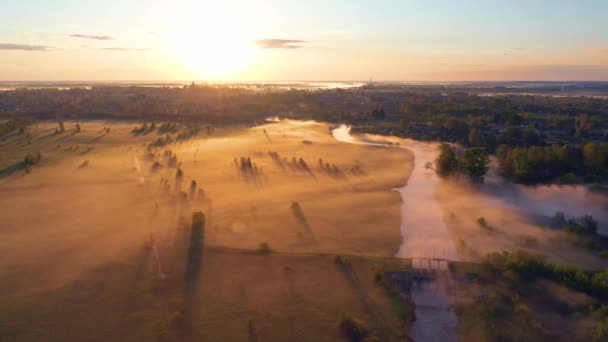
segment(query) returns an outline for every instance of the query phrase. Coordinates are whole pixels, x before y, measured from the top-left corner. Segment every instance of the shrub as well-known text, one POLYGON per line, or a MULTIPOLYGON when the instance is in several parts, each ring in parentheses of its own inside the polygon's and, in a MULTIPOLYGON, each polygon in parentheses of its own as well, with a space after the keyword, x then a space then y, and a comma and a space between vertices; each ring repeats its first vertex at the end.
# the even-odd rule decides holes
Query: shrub
POLYGON ((156 161, 152 164, 151 169, 151 171, 154 172, 160 169, 163 166, 157 161, 156 161))
POLYGON ((347 313, 342 313, 340 317, 339 327, 341 332, 347 340, 352 342, 363 341, 369 334, 369 330, 366 323, 360 319, 353 317, 347 313))
POLYGON ((553 218, 552 219, 552 226, 556 228, 563 228, 566 224, 567 222, 564 213, 560 211, 556 211, 556 212, 553 218))
POLYGON ((608 319, 605 319, 599 323, 596 328, 595 335, 595 339, 598 341, 607 341, 608 339, 608 319))
POLYGON ((592 216, 588 215, 586 215, 576 218, 569 219, 567 222, 566 229, 573 233, 580 234, 593 235, 597 233, 597 228, 598 224, 596 220, 592 216))
POLYGON ((350 262, 347 257, 342 256, 340 255, 336 255, 335 257, 335 261, 337 265, 342 266, 346 266, 350 264, 350 262))
POLYGON ((268 243, 265 242, 260 244, 258 249, 259 253, 263 254, 267 254, 271 253, 271 250, 268 243))
POLYGON ((569 185, 573 185, 577 183, 577 179, 575 174, 571 173, 567 173, 560 177, 560 183, 562 184, 569 185))
POLYGON ((189 194, 190 194, 190 198, 193 198, 196 192, 197 186, 197 182, 194 180, 191 181, 191 182, 189 194))
POLYGON ((28 153, 24 158, 24 163, 26 167, 29 166, 36 164, 41 160, 41 156, 42 157, 40 152, 36 152, 38 153, 28 153))
POLYGON ((487 232, 491 232, 495 229, 489 225, 484 217, 481 217, 477 219, 477 222, 480 228, 487 232))
POLYGON ((385 278, 383 272, 379 271, 376 271, 374 274, 374 282, 378 284, 383 284, 385 280, 385 278))

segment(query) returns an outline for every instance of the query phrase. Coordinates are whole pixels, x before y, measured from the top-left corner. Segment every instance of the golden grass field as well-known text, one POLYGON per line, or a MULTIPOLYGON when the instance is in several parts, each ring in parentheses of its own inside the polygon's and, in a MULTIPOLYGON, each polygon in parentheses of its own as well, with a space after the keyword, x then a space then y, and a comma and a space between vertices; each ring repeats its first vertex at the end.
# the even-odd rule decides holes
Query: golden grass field
POLYGON ((192 313, 188 338, 218 341, 267 340, 291 340, 308 341, 339 340, 338 315, 344 310, 368 322, 380 337, 395 340, 406 338, 407 324, 398 318, 385 292, 373 282, 374 271, 394 262, 380 258, 394 255, 400 244, 400 197, 390 189, 403 185, 412 169, 412 156, 404 150, 344 144, 334 140, 326 124, 282 121, 252 128, 217 128, 212 132, 148 152, 147 145, 162 136, 155 131, 137 136, 130 132, 137 123, 85 121, 77 133, 74 122, 65 122, 65 132, 56 135, 57 122, 36 123, 30 128, 31 139, 15 133, 0 142, 0 254, 0 340, 128 340, 180 339, 167 322, 187 308, 192 313), (200 278, 194 290, 184 291, 182 285, 190 217, 197 209, 206 213, 205 250, 200 278), (148 245, 154 238, 167 279, 159 282, 155 259, 148 245), (27 173, 20 163, 27 153, 41 152, 42 160, 27 173), (350 257, 350 272, 336 265, 333 254, 360 255, 350 257), (184 176, 176 179, 176 168, 170 167, 164 150, 176 157, 184 176), (256 172, 243 171, 238 165, 242 156, 254 162, 256 172), (263 242, 275 253, 256 253, 263 242), (198 188, 189 195, 191 181, 195 180, 198 188), (330 168, 318 166, 320 157, 330 168), (301 157, 307 168, 297 167, 301 157), (182 189, 188 199, 179 200, 182 189), (269 151, 281 156, 273 159, 269 151), (155 161, 161 165, 152 170, 155 161))

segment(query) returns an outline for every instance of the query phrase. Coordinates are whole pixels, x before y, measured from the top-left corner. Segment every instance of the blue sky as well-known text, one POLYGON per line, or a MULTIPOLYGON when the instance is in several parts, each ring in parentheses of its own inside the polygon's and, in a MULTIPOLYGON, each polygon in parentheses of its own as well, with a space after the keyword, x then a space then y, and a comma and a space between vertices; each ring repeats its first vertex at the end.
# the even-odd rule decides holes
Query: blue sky
POLYGON ((391 1, 147 1, 140 0, 106 1, 40 1, 22 0, 3 4, 0 13, 0 80, 127 79, 290 80, 361 80, 370 77, 387 80, 432 80, 587 79, 608 80, 608 1, 417 1, 413 0, 391 1), (293 49, 280 44, 269 48, 254 42, 269 39, 302 41, 293 49))

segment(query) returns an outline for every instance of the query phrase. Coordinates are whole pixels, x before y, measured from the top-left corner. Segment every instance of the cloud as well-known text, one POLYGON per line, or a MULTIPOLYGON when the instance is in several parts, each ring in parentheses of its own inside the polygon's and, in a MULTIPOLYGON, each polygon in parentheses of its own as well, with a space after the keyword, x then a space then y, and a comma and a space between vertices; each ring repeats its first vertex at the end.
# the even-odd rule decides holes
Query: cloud
POLYGON ((510 48, 505 48, 503 51, 503 55, 510 55, 515 54, 522 53, 527 50, 526 49, 521 47, 514 47, 510 48))
POLYGON ((110 36, 96 35, 92 35, 74 34, 70 34, 69 36, 73 38, 82 38, 96 40, 115 40, 115 38, 110 36))
POLYGON ((292 49, 301 48, 304 46, 298 45, 293 45, 296 44, 307 43, 307 41, 300 40, 282 39, 263 39, 259 40, 255 40, 254 43, 263 49, 292 49))
POLYGON ((48 51, 56 49, 53 47, 41 45, 18 44, 3 43, 0 43, 0 50, 9 50, 30 51, 48 51))
POLYGON ((116 47, 107 47, 105 48, 100 48, 96 50, 109 51, 149 51, 153 49, 148 48, 134 48, 116 47))

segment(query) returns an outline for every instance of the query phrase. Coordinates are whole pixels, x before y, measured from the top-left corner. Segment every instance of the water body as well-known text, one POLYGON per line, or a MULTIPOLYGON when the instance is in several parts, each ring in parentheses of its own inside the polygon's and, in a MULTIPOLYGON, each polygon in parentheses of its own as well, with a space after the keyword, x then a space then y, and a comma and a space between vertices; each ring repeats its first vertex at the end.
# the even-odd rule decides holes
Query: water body
MULTIPOLYGON (((343 125, 332 131, 333 136, 338 140, 346 143, 403 148, 410 150, 414 155, 414 168, 406 184, 402 187, 394 190, 399 192, 402 198, 401 217, 401 231, 402 241, 396 256, 404 258, 443 258, 451 260, 459 260, 454 244, 441 215, 441 211, 435 197, 439 180, 434 171, 425 168, 425 163, 434 161, 437 148, 437 144, 420 142, 408 139, 386 138, 378 136, 366 136, 366 138, 356 138, 350 135, 350 127, 343 125)), ((436 280, 414 282, 410 292, 411 297, 416 305, 416 321, 412 324, 410 335, 415 341, 456 341, 455 330, 457 323, 457 318, 450 306, 448 287, 449 277, 448 272, 442 272, 436 280)))
POLYGON ((414 141, 410 139, 388 138, 377 136, 367 136, 363 138, 357 138, 350 135, 350 127, 342 125, 332 131, 333 136, 338 140, 343 142, 375 146, 382 146, 409 149, 414 155, 414 167, 412 173, 404 186, 393 190, 400 192, 402 198, 401 217, 401 231, 402 241, 396 256, 404 258, 443 258, 451 260, 458 260, 458 255, 454 244, 441 214, 441 210, 435 198, 439 180, 434 171, 425 168, 425 163, 434 161, 437 149, 437 144, 414 141))

